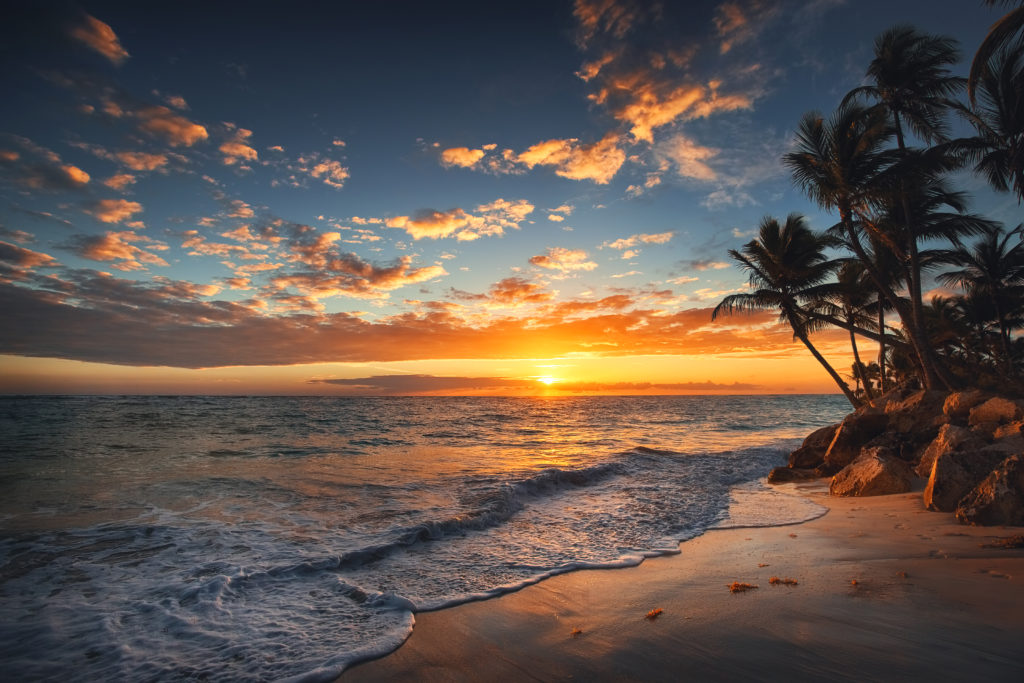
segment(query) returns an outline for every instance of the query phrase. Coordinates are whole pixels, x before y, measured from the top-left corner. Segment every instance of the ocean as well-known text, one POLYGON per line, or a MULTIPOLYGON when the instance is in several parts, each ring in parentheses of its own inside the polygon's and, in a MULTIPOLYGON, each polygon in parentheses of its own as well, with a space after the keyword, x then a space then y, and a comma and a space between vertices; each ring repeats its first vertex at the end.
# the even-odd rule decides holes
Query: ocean
POLYGON ((648 557, 686 551, 683 542, 713 527, 793 524, 822 514, 822 507, 764 486, 763 479, 810 430, 838 421, 850 409, 843 396, 559 397, 555 398, 115 397, 0 397, 0 659, 7 680, 116 681, 165 680, 258 681, 331 681, 352 663, 397 649, 413 628, 414 613, 496 596, 568 570, 636 565, 648 557))

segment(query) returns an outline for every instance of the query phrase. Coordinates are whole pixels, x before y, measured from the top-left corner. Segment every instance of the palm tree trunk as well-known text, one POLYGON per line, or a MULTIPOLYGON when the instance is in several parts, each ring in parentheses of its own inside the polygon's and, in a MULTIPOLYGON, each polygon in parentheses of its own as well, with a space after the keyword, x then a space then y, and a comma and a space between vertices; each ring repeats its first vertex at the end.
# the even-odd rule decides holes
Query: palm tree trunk
POLYGON ((862 403, 850 389, 834 369, 817 350, 810 342, 800 323, 790 315, 790 323, 793 328, 795 336, 800 340, 814 357, 823 367, 828 373, 855 409, 860 407, 862 403))
POLYGON ((856 372, 863 384, 866 397, 869 401, 875 398, 871 388, 870 382, 866 375, 865 368, 861 361, 854 332, 851 329, 849 332, 851 347, 854 355, 856 372))
POLYGON ((879 346, 878 357, 880 393, 884 395, 886 391, 886 375, 885 356, 886 350, 884 334, 885 327, 884 310, 881 299, 881 295, 879 295, 878 306, 878 325, 881 336, 878 342, 879 346))

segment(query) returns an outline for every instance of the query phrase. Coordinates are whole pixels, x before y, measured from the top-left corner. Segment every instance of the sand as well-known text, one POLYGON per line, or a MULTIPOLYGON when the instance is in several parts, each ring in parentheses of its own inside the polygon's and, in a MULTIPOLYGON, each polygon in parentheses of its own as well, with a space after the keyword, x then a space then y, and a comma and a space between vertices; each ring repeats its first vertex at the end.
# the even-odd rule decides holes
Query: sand
POLYGON ((982 543, 1024 533, 1024 528, 964 527, 949 514, 925 511, 919 492, 869 498, 830 498, 821 483, 785 486, 787 492, 807 496, 830 509, 824 517, 799 525, 769 528, 714 530, 681 545, 681 554, 651 559, 631 569, 581 571, 562 575, 500 598, 417 615, 414 632, 405 645, 387 657, 357 665, 342 675, 342 682, 406 680, 427 681, 607 680, 621 681, 856 680, 1024 681, 1024 549, 982 548, 982 543), (739 581, 759 588, 732 594, 726 584, 739 581), (797 585, 769 584, 772 577, 796 579, 797 585), (663 610, 654 620, 645 617, 653 609, 663 610))

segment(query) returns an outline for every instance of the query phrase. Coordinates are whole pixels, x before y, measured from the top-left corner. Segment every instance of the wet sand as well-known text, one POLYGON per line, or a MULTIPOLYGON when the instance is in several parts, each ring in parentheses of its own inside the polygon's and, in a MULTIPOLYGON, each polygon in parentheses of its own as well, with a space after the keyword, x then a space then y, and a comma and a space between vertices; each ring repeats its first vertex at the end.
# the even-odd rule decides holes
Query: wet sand
POLYGON ((830 498, 821 482, 780 488, 831 508, 824 517, 796 526, 716 530, 681 545, 679 555, 650 559, 638 567, 614 570, 588 570, 562 575, 499 598, 417 615, 413 635, 398 651, 386 657, 358 665, 341 676, 344 682, 405 680, 427 681, 600 680, 616 681, 857 680, 906 680, 925 676, 942 681, 1024 681, 1024 549, 982 548, 982 544, 1024 532, 1024 528, 978 528, 959 525, 951 514, 925 511, 919 492, 869 498, 830 498), (743 593, 731 593, 727 585, 735 581, 759 586, 743 593), (794 579, 797 585, 769 584, 772 576, 794 579), (645 616, 654 609, 664 610, 654 619, 645 616))

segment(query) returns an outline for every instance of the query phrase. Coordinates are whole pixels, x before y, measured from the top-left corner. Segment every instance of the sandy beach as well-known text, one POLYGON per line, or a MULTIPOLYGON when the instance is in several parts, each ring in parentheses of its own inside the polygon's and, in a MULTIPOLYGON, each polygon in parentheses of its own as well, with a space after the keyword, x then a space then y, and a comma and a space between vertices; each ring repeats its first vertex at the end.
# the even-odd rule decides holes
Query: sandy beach
POLYGON ((982 547, 998 539, 1021 534, 1024 528, 962 527, 951 514, 929 512, 923 508, 920 492, 868 498, 830 498, 822 482, 781 487, 784 491, 806 496, 830 509, 824 517, 802 524, 782 527, 715 530, 681 545, 681 554, 656 558, 630 569, 581 571, 559 576, 500 598, 417 615, 414 633, 400 649, 384 658, 357 665, 342 676, 344 682, 396 680, 439 681, 558 680, 674 681, 679 680, 909 680, 914 679, 1024 681, 1024 549, 982 547), (759 588, 732 594, 727 584, 745 582, 759 588), (796 585, 771 584, 771 577, 796 580, 796 585), (653 619, 645 616, 655 609, 663 611, 653 619))

